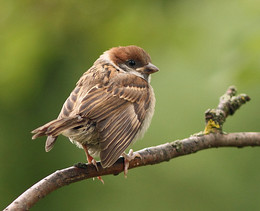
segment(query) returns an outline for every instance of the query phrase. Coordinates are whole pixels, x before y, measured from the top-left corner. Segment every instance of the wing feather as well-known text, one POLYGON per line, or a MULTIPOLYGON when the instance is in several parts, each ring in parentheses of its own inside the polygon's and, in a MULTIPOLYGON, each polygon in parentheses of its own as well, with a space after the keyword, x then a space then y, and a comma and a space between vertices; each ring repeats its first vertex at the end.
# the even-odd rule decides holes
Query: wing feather
POLYGON ((132 118, 128 117, 129 118, 125 118, 125 120, 121 126, 119 127, 115 124, 113 132, 110 132, 104 137, 106 141, 101 143, 101 146, 102 150, 100 154, 101 161, 103 166, 108 166, 112 165, 125 150, 130 144, 134 138, 141 124, 140 123, 136 117, 133 121, 132 118), (103 143, 105 145, 102 147, 103 143))
POLYGON ((133 141, 143 122, 149 106, 149 85, 145 80, 135 75, 123 74, 119 74, 117 79, 111 81, 105 86, 96 86, 90 89, 86 95, 82 96, 82 100, 79 106, 78 113, 82 118, 86 117, 97 123, 97 130, 99 133, 100 152, 100 156, 103 167, 107 167, 113 164, 131 143, 133 141), (146 99, 145 106, 142 102, 146 99))
MULTIPOLYGON (((92 71, 78 82, 78 86, 73 92, 65 103, 61 115, 66 116, 73 116, 78 115, 84 119, 88 119, 91 121, 96 123, 96 129, 99 134, 100 152, 100 158, 103 167, 107 167, 112 165, 131 143, 134 139, 141 127, 150 104, 149 83, 145 80, 135 75, 123 73, 110 67, 111 71, 106 74, 114 74, 107 83, 102 85, 102 77, 99 77, 101 82, 93 83, 92 87, 87 90, 86 91, 84 83, 90 83, 92 71)), ((105 71, 103 78, 107 78, 105 71)))

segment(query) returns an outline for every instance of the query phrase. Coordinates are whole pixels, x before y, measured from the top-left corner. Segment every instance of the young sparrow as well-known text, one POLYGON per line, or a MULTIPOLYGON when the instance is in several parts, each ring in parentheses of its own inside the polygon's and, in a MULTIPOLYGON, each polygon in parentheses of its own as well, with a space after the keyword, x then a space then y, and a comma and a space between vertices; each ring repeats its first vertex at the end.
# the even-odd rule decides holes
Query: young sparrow
POLYGON ((151 63, 151 58, 142 48, 135 46, 128 46, 126 47, 115 47, 103 53, 89 70, 85 72, 77 83, 75 88, 65 102, 59 115, 58 118, 32 131, 33 135, 32 139, 46 135, 47 137, 45 148, 46 152, 50 151, 53 147, 57 137, 61 134, 69 138, 71 142, 84 149, 89 163, 96 163, 92 156, 100 155, 101 163, 103 168, 109 167, 115 163, 119 156, 123 154, 126 149, 129 145, 142 137, 149 126, 154 112, 155 100, 153 89, 150 84, 151 74, 160 70, 151 63))

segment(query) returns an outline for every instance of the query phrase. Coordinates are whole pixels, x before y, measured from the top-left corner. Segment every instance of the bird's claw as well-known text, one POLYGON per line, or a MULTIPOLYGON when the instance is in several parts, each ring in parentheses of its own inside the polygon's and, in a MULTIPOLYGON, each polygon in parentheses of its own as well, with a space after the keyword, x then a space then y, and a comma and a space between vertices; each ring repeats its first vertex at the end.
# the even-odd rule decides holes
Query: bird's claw
POLYGON ((135 152, 131 149, 130 150, 128 154, 125 153, 125 151, 122 155, 124 158, 124 175, 126 179, 127 177, 127 175, 130 161, 134 159, 136 157, 142 158, 141 157, 141 155, 139 153, 135 152))

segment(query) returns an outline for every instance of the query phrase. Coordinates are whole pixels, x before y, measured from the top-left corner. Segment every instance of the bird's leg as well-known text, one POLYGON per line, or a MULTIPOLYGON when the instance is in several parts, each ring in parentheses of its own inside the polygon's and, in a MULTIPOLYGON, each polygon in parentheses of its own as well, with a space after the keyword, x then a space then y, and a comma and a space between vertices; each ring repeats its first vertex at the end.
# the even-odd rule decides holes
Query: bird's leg
POLYGON ((125 151, 122 155, 124 158, 124 175, 126 179, 127 177, 127 175, 130 161, 134 159, 136 157, 142 158, 141 157, 141 155, 139 153, 135 152, 131 149, 130 149, 128 154, 125 153, 125 151))
POLYGON ((87 146, 83 146, 83 148, 86 154, 87 160, 89 164, 93 164, 96 168, 98 172, 99 171, 96 163, 95 159, 89 154, 87 146))
MULTIPOLYGON (((96 161, 89 153, 87 148, 88 147, 83 145, 83 148, 86 154, 87 160, 89 164, 93 164, 95 167, 97 171, 99 171, 98 168, 96 161)), ((99 179, 97 180, 100 180, 104 185, 104 182, 101 176, 96 177, 99 179)))

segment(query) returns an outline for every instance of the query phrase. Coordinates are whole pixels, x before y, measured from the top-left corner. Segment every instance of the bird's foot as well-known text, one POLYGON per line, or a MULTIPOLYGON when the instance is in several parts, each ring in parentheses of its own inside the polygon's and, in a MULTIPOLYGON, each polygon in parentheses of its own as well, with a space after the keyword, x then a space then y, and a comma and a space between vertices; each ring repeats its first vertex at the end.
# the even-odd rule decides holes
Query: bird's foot
MULTIPOLYGON (((93 164, 95 167, 97 171, 99 171, 96 161, 92 156, 88 155, 87 157, 88 161, 89 164, 93 164)), ((104 185, 104 181, 101 176, 97 176, 98 181, 99 179, 104 185)), ((94 178, 93 179, 94 181, 94 178)))
MULTIPOLYGON (((97 171, 99 171, 96 161, 93 157, 89 154, 87 146, 83 146, 83 148, 86 154, 87 160, 89 164, 93 164, 95 167, 97 171)), ((100 180, 104 185, 104 182, 101 176, 98 176, 97 179, 100 180)), ((94 181, 94 178, 93 179, 94 181)))
POLYGON ((130 161, 134 159, 136 157, 142 158, 141 157, 141 155, 139 153, 135 152, 131 149, 130 150, 128 154, 125 153, 125 151, 122 155, 124 158, 124 175, 126 179, 127 177, 127 175, 130 161))

